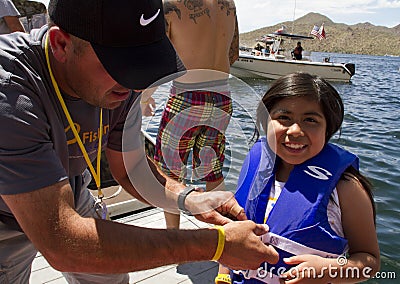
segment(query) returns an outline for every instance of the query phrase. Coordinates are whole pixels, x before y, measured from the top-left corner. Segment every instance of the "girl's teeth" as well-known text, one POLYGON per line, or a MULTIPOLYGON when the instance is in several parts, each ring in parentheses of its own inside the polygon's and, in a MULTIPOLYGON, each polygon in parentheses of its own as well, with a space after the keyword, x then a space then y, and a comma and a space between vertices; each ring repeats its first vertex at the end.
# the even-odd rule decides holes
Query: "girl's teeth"
POLYGON ((295 149, 300 149, 304 147, 304 145, 298 144, 286 144, 287 147, 295 149))

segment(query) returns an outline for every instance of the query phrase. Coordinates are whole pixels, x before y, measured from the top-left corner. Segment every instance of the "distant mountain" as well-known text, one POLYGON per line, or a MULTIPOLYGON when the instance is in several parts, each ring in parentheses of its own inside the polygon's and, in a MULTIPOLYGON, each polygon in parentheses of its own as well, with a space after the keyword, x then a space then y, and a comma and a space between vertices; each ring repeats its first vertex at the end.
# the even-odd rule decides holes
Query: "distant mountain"
MULTIPOLYGON (((303 40, 302 45, 305 50, 311 51, 330 52, 352 54, 384 55, 387 54, 400 56, 400 24, 392 28, 380 26, 376 26, 367 22, 353 25, 348 25, 341 23, 335 23, 326 16, 316 13, 310 13, 294 21, 288 21, 271 26, 258 29, 253 31, 240 34, 240 44, 249 47, 253 47, 256 43, 256 39, 262 36, 273 32, 285 25, 289 33, 305 35, 309 35, 314 25, 320 26, 323 22, 326 34, 326 39, 303 40)), ((295 43, 292 43, 294 49, 295 43)))
POLYGON ((394 27, 393 28, 399 35, 400 33, 400 24, 394 27))

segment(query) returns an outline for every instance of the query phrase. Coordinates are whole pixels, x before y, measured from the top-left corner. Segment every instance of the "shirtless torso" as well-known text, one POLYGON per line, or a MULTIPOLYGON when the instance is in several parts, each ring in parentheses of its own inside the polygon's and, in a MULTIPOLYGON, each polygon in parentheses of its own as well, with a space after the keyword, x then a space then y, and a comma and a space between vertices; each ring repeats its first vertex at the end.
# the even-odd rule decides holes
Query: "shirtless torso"
POLYGON ((185 65, 187 69, 210 69, 228 73, 231 64, 237 59, 238 55, 239 36, 237 27, 236 8, 233 0, 164 0, 164 10, 166 21, 166 26, 167 34, 185 65))

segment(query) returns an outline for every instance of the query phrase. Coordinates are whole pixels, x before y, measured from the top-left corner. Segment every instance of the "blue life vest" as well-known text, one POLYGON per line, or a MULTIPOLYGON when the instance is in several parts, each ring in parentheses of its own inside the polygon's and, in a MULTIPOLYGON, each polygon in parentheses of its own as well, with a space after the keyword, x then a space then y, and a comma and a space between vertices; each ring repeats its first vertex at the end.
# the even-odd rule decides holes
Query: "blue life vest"
MULTIPOLYGON (((346 169, 351 166, 358 170, 358 158, 349 152, 335 145, 328 143, 318 155, 294 167, 280 195, 270 213, 267 220, 271 235, 265 241, 275 246, 279 254, 279 262, 274 265, 265 263, 259 268, 276 275, 286 271, 291 267, 283 262, 283 258, 306 253, 316 254, 325 257, 336 257, 344 253, 347 247, 347 240, 337 235, 332 229, 328 221, 327 210, 329 199, 341 176, 346 169), (290 244, 285 244, 286 240, 290 244)), ((263 223, 272 185, 275 181, 275 174, 276 168, 275 155, 267 144, 266 139, 262 138, 252 147, 243 164, 238 183, 238 188, 235 196, 241 206, 245 208, 247 217, 257 223, 263 223)), ((247 279, 243 282, 238 281, 235 283, 271 283, 254 279, 247 279)), ((249 276, 254 276, 254 271, 249 276)))

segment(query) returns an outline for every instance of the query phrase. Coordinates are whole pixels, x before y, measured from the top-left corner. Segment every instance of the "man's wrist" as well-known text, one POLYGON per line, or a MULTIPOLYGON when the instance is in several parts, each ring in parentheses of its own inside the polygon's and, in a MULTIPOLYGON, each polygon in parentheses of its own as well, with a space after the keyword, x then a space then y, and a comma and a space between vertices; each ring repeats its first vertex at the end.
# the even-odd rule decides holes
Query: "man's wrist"
POLYGON ((188 195, 194 191, 196 191, 196 188, 193 186, 186 186, 184 190, 179 193, 177 203, 178 203, 178 207, 181 212, 187 215, 192 216, 192 213, 188 210, 187 209, 185 205, 185 201, 188 195))

